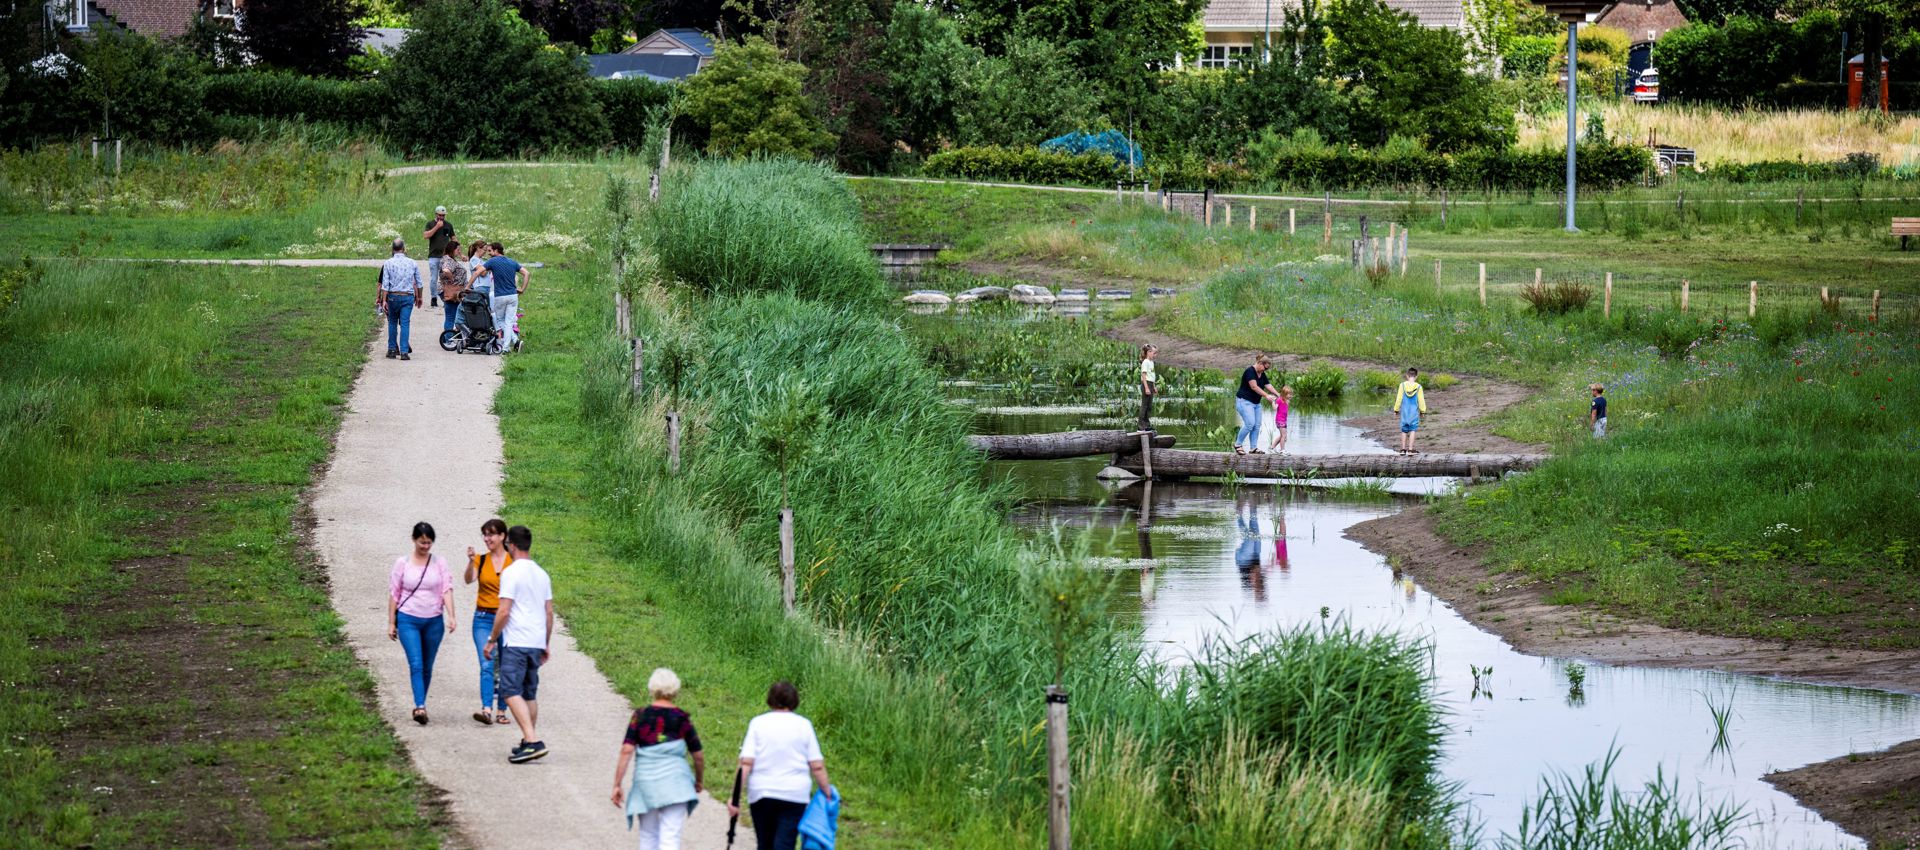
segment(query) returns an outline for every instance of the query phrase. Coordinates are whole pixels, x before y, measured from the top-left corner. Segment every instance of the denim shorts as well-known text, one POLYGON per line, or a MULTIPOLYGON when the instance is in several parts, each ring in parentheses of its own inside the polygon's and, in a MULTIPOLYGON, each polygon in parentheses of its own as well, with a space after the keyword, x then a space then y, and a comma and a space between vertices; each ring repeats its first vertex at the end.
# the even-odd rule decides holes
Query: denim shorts
POLYGON ((539 678, 540 656, 545 650, 537 648, 515 647, 503 647, 496 669, 498 680, 499 698, 503 700, 517 696, 529 701, 536 700, 539 678))

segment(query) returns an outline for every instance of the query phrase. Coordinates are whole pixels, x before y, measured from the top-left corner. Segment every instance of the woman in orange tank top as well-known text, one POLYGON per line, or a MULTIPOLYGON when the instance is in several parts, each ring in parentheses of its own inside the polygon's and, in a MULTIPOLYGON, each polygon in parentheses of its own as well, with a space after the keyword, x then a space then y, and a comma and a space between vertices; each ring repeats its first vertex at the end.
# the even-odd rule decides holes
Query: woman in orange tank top
POLYGON ((503 546, 507 526, 502 519, 494 518, 484 523, 481 529, 486 551, 477 553, 471 546, 467 548, 468 563, 463 577, 466 584, 479 584, 475 605, 472 634, 479 666, 481 708, 472 715, 475 720, 484 725, 505 724, 512 722, 503 700, 496 695, 494 663, 481 650, 492 630, 499 603, 500 575, 514 560, 503 546))

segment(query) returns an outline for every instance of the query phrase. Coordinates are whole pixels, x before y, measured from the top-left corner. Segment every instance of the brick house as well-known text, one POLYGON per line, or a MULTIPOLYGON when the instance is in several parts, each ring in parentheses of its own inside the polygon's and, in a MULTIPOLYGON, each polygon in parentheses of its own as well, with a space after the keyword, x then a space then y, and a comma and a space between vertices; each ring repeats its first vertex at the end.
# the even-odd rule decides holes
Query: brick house
POLYGON ((1619 29, 1627 33, 1632 41, 1628 64, 1630 72, 1636 74, 1654 64, 1653 45, 1669 31, 1689 24, 1689 20, 1672 0, 1624 0, 1613 5, 1596 20, 1597 24, 1619 29))
MULTIPOLYGON (((1206 47, 1196 64, 1203 68, 1221 68, 1235 63, 1257 60, 1269 20, 1274 27, 1280 26, 1287 11, 1298 8, 1299 0, 1211 0, 1202 17, 1206 47)), ((1411 14, 1423 25, 1432 28, 1459 28, 1462 23, 1462 0, 1384 0, 1389 8, 1411 14)))
POLYGON ((239 9, 243 0, 48 0, 46 6, 50 25, 76 32, 85 32, 99 25, 130 31, 158 39, 173 39, 185 34, 196 17, 202 15, 237 26, 239 9))

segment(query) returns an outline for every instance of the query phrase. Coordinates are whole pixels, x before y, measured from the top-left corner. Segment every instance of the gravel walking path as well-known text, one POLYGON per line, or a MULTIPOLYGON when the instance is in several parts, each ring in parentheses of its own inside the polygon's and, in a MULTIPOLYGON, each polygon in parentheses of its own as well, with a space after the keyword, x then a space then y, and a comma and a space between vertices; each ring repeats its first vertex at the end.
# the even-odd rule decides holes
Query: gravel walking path
MULTIPOLYGON (((610 800, 613 770, 631 706, 575 645, 563 624, 570 588, 555 582, 557 624, 552 661, 541 670, 540 731, 551 755, 523 766, 507 763, 507 752, 518 740, 517 726, 481 726, 469 716, 479 707, 477 659, 470 632, 476 586, 458 585, 466 546, 483 548, 478 527, 501 509, 502 441, 491 401, 502 382, 499 357, 447 354, 437 344, 444 314, 437 307, 413 311, 411 361, 385 360, 384 326, 369 347, 369 361, 353 387, 332 459, 310 498, 316 518, 315 545, 329 574, 332 597, 350 643, 377 683, 379 709, 407 747, 413 762, 426 780, 443 790, 464 842, 476 848, 621 847, 638 841, 610 800), (412 703, 407 664, 400 646, 387 638, 386 595, 391 563, 408 550, 411 524, 425 520, 439 533, 435 549, 454 571, 457 624, 440 647, 427 705, 433 722, 421 727, 408 718, 412 703)), ((725 806, 705 796, 686 826, 684 847, 700 850, 724 846, 725 806)), ((711 729, 703 731, 716 746, 741 730, 711 729)), ((533 558, 547 562, 538 527, 534 528, 533 558)), ((742 824, 738 847, 753 847, 751 832, 742 824)), ((708 776, 725 791, 731 777, 708 776)), ((310 261, 280 261, 290 265, 334 265, 310 261)))

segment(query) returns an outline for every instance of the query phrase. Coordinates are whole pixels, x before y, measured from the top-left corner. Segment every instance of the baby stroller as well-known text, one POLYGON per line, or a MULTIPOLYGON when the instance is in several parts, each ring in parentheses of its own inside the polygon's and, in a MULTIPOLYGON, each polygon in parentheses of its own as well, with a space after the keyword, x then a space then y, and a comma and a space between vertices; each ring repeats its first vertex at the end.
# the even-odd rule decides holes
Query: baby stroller
POLYGON ((501 334, 493 323, 488 292, 472 288, 462 295, 458 315, 454 329, 443 331, 440 337, 440 344, 443 350, 459 353, 501 354, 504 349, 501 334))

